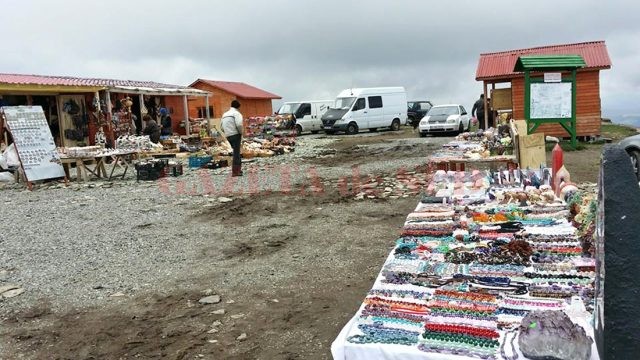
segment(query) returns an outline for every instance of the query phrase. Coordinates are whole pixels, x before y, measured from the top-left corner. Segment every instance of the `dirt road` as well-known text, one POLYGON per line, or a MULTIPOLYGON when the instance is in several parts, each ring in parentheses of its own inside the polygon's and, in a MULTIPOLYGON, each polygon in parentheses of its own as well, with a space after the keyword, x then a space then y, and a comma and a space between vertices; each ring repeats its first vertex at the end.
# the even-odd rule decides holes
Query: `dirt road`
MULTIPOLYGON (((177 216, 174 222, 137 226, 132 230, 143 234, 148 226, 158 227, 171 241, 200 244, 196 252, 186 250, 182 256, 189 267, 159 278, 137 291, 111 292, 82 306, 67 308, 55 298, 36 289, 28 289, 33 300, 28 306, 14 307, 9 299, 0 303, 2 350, 3 358, 20 359, 200 359, 330 359, 330 343, 357 309, 378 272, 407 214, 416 204, 417 196, 388 200, 353 200, 353 193, 346 196, 333 187, 337 176, 350 176, 354 166, 363 166, 363 172, 380 171, 389 176, 399 167, 423 163, 428 153, 450 139, 445 137, 422 139, 406 130, 398 133, 384 132, 350 137, 341 136, 327 148, 334 156, 302 160, 318 169, 325 184, 324 191, 311 195, 273 193, 234 197, 232 202, 203 207, 196 196, 187 205, 185 211, 176 213, 170 205, 157 209, 159 218, 177 216), (190 238, 183 238, 171 225, 177 222, 199 230, 190 238), (199 299, 211 294, 220 295, 220 303, 200 304, 199 299)), ((98 286, 91 289, 80 280, 69 279, 61 293, 82 285, 79 295, 106 290, 98 286)), ((133 218, 148 205, 137 205, 125 209, 133 218)), ((90 203, 74 211, 85 213, 95 211, 90 203)), ((109 276, 117 277, 120 272, 114 269, 109 276)))

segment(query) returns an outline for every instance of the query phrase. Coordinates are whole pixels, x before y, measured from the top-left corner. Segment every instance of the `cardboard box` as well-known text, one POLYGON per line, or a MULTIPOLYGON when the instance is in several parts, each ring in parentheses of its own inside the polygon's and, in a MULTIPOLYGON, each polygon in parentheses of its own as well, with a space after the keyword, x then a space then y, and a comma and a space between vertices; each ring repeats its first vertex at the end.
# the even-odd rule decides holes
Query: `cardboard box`
POLYGON ((545 137, 543 133, 536 133, 527 135, 527 125, 525 120, 512 120, 511 124, 512 140, 514 144, 514 151, 517 156, 518 162, 521 169, 536 169, 542 166, 546 167, 546 160, 545 137))

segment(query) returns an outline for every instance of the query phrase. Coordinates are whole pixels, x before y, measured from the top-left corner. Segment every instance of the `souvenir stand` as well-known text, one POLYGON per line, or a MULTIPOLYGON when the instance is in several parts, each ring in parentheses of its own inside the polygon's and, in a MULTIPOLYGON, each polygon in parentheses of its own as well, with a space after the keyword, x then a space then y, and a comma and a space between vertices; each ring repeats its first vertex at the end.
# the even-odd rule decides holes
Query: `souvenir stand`
POLYGON ((502 359, 507 360, 551 357, 563 353, 578 359, 598 359, 591 324, 594 300, 595 261, 592 256, 593 233, 583 233, 577 219, 585 221, 586 215, 575 216, 576 210, 591 211, 592 206, 583 204, 575 186, 566 185, 556 194, 543 179, 543 171, 502 171, 499 175, 490 171, 458 172, 434 172, 433 179, 414 211, 408 215, 401 233, 376 280, 357 313, 344 327, 332 345, 332 355, 335 360, 374 359, 502 359))
POLYGON ((471 166, 472 168, 485 167, 496 169, 501 166, 505 169, 513 169, 517 167, 516 155, 514 155, 513 148, 512 137, 508 126, 502 126, 497 129, 481 130, 460 134, 455 140, 443 145, 442 149, 432 154, 429 158, 429 162, 432 167, 439 170, 452 171, 464 171, 466 167, 471 166))

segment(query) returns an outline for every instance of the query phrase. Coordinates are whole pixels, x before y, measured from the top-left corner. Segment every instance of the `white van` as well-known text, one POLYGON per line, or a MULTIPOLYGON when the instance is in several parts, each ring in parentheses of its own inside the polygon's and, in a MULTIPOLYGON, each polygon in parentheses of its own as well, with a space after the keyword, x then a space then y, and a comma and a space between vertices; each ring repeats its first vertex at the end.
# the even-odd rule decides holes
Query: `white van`
POLYGON ((382 87, 378 88, 356 88, 343 90, 337 97, 334 104, 322 117, 323 129, 328 135, 342 130, 348 134, 354 134, 363 129, 375 131, 379 128, 388 127, 397 132, 401 124, 407 124, 407 106, 406 93, 404 87, 382 87))
POLYGON ((309 131, 315 134, 322 130, 322 124, 321 117, 334 102, 330 100, 314 100, 312 101, 307 101, 285 102, 276 113, 278 115, 293 115, 296 120, 295 130, 298 135, 304 132, 309 131))

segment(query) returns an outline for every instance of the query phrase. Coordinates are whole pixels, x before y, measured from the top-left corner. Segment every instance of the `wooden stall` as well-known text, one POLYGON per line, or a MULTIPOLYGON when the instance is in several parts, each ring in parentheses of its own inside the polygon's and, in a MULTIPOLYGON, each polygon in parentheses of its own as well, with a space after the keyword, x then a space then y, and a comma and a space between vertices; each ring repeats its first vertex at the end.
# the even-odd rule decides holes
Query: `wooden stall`
MULTIPOLYGON (((476 80, 483 82, 483 87, 486 100, 494 90, 511 89, 511 109, 505 109, 503 100, 500 107, 491 109, 485 103, 485 111, 504 110, 511 110, 513 119, 525 119, 524 97, 525 87, 524 73, 513 71, 518 57, 530 55, 579 55, 585 60, 585 66, 577 70, 576 77, 576 107, 575 111, 577 136, 582 137, 600 135, 601 110, 600 89, 600 71, 612 68, 605 41, 590 42, 539 47, 481 54, 476 73, 476 80)), ((559 124, 545 124, 538 127, 535 131, 562 138, 570 136, 559 124)), ((484 119, 488 119, 487 114, 484 119)))
POLYGON ((190 85, 190 87, 209 92, 213 95, 211 101, 207 103, 205 98, 190 98, 189 105, 189 117, 205 118, 207 110, 212 118, 221 118, 223 113, 229 109, 232 100, 238 100, 241 104, 241 112, 245 118, 272 115, 273 111, 272 100, 281 98, 280 96, 241 82, 214 81, 212 80, 198 79, 190 85))

